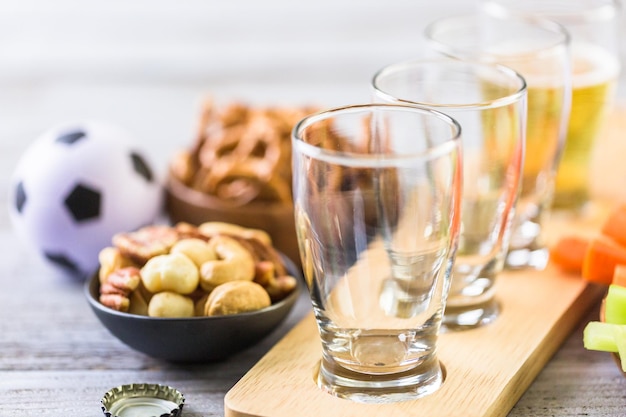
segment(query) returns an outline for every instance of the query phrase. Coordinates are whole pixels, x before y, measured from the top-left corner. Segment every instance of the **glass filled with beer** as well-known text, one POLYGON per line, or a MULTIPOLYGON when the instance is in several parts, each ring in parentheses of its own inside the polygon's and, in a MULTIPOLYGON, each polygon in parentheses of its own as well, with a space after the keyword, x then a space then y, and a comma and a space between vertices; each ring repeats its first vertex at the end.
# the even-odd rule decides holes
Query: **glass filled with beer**
POLYGON ((618 37, 620 3, 616 0, 482 0, 481 5, 487 15, 502 19, 520 18, 527 19, 550 19, 564 26, 571 36, 572 70, 572 103, 565 146, 558 170, 553 204, 555 208, 570 209, 580 209, 590 200, 590 171, 592 154, 595 144, 605 128, 607 115, 610 111, 615 96, 616 86, 620 70, 618 37))

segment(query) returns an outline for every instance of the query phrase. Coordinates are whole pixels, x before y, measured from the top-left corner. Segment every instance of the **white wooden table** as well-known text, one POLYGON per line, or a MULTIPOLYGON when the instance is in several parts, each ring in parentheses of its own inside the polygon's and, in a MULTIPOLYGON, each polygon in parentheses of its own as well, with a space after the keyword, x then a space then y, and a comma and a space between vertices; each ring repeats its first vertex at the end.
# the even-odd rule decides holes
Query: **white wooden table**
MULTIPOLYGON (((391 62, 416 57, 420 52, 420 32, 425 22, 445 13, 467 9, 470 2, 459 0, 436 2, 391 0, 291 2, 276 0, 261 2, 249 0, 176 2, 172 0, 125 2, 79 2, 68 0, 15 2, 4 0, 0 2, 0 417, 101 415, 99 400, 110 387, 133 382, 172 384, 186 395, 185 416, 222 416, 224 395, 311 307, 304 293, 289 318, 277 331, 259 344, 220 363, 200 365, 176 365, 151 359, 126 347, 107 332, 91 312, 84 297, 82 284, 56 276, 16 240, 6 209, 9 179, 20 155, 41 132, 60 121, 96 118, 122 125, 132 131, 151 154, 162 172, 173 152, 191 142, 200 100, 209 93, 222 102, 244 100, 254 104, 314 104, 329 106, 368 100, 367 84, 373 71, 391 62)), ((597 308, 578 326, 508 416, 622 416, 626 414, 626 381, 609 355, 583 350, 581 333, 585 322, 597 318, 597 308)))

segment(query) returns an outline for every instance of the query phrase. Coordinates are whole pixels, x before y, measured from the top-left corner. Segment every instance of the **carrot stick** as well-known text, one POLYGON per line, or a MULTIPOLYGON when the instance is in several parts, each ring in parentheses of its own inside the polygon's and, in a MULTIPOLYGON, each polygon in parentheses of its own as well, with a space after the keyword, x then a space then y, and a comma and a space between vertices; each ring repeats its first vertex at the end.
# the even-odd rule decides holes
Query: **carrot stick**
POLYGON ((619 286, 626 287, 626 265, 617 264, 615 268, 612 281, 612 284, 619 286))
POLYGON ((556 244, 550 248, 550 259, 563 270, 567 272, 581 272, 582 270, 584 258, 589 244, 590 238, 572 235, 560 237, 556 244))
POLYGON ((626 246, 626 204, 621 204, 613 209, 609 214, 602 226, 601 233, 613 239, 622 245, 626 246))
POLYGON ((601 284, 611 285, 616 265, 622 264, 626 265, 626 246, 622 246, 614 240, 605 236, 600 235, 591 239, 584 258, 582 270, 582 276, 585 280, 601 284))

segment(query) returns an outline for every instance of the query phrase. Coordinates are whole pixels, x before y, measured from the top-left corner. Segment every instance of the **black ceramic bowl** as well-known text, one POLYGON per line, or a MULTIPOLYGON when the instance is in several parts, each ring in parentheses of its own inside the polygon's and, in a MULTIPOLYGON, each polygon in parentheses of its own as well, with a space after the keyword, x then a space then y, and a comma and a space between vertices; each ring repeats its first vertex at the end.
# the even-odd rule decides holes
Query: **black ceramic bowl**
POLYGON ((86 296, 91 308, 103 325, 118 339, 133 349, 155 358, 176 362, 207 362, 219 360, 249 347, 264 338, 280 324, 291 310, 297 299, 302 286, 301 275, 289 260, 287 266, 290 273, 296 278, 298 285, 291 294, 284 299, 266 308, 252 312, 222 316, 182 318, 157 318, 120 312, 107 307, 98 302, 99 290, 99 281, 97 273, 92 276, 85 285, 86 296))

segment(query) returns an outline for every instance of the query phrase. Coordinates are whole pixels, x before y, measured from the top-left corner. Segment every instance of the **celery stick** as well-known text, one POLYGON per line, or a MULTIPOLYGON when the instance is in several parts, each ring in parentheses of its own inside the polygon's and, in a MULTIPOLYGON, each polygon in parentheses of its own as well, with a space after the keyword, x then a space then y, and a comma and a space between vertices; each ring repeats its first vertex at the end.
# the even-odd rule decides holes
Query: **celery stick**
POLYGON ((607 323, 620 324, 626 324, 626 287, 615 285, 610 285, 607 294, 605 302, 605 320, 607 323))
POLYGON ((622 371, 626 372, 626 326, 616 326, 614 333, 614 340, 617 346, 619 355, 621 361, 621 365, 622 371))
POLYGON ((602 322, 592 321, 587 324, 583 332, 583 343, 585 348, 589 350, 593 350, 611 352, 618 352, 618 347, 615 340, 615 336, 616 332, 615 327, 619 327, 620 325, 606 323, 602 322))

